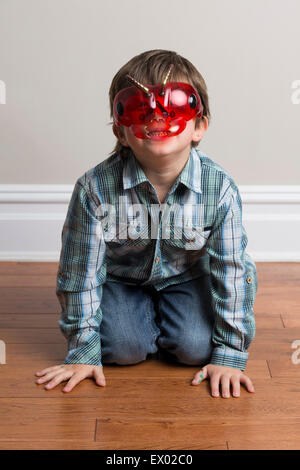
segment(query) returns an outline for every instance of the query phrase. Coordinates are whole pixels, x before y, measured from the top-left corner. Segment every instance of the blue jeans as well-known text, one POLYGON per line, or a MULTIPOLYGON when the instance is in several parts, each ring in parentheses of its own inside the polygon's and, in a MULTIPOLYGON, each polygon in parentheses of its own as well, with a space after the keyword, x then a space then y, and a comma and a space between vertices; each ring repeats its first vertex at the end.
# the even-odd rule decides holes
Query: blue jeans
POLYGON ((158 291, 151 286, 128 285, 120 283, 108 281, 103 285, 103 292, 101 304, 102 314, 102 321, 100 327, 100 333, 102 353, 102 363, 113 363, 126 365, 138 363, 145 360, 148 354, 157 356, 171 361, 192 365, 204 365, 209 362, 212 351, 212 332, 214 324, 214 317, 212 309, 209 282, 210 284, 210 275, 204 275, 200 278, 177 285, 172 285, 158 291))

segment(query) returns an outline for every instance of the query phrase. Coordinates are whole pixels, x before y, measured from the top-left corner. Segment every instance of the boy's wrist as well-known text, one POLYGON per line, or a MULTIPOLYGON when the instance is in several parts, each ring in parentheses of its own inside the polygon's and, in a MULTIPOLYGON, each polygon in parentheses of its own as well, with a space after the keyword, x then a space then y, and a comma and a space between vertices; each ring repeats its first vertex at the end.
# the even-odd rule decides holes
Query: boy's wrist
POLYGON ((210 360, 210 364, 218 365, 228 367, 236 368, 243 371, 246 367, 249 353, 247 352, 239 351, 235 349, 231 348, 227 346, 221 347, 219 346, 214 348, 210 360))
POLYGON ((80 364, 91 365, 104 367, 103 366, 100 360, 96 363, 88 360, 80 359, 82 360, 70 359, 71 360, 65 359, 63 362, 63 364, 80 364))

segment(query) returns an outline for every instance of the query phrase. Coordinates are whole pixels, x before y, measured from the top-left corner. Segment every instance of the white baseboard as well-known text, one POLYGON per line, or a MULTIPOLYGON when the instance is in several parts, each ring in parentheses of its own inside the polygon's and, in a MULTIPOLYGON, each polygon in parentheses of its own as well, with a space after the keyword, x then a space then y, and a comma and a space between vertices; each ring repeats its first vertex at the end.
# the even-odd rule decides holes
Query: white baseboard
MULTIPOLYGON (((61 247, 61 233, 73 187, 73 185, 0 185, 0 261, 58 261, 61 247)), ((239 188, 243 203, 243 223, 248 236, 247 252, 253 257, 254 261, 279 262, 300 262, 300 186, 263 185, 246 185, 239 188)))

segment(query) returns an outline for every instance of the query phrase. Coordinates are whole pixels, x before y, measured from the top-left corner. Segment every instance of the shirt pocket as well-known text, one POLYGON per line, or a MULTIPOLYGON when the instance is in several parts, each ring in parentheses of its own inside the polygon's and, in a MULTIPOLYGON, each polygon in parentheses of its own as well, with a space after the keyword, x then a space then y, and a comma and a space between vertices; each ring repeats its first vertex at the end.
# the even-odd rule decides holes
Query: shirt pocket
POLYGON ((164 242, 175 249, 184 250, 184 251, 189 250, 199 251, 203 249, 209 236, 211 232, 212 226, 202 227, 195 225, 187 227, 183 227, 182 225, 174 225, 174 237, 169 236, 171 237, 164 242))
POLYGON ((103 230, 105 243, 109 253, 117 255, 125 255, 128 253, 137 253, 150 244, 148 225, 144 222, 133 222, 126 225, 116 225, 113 223, 108 223, 103 230))

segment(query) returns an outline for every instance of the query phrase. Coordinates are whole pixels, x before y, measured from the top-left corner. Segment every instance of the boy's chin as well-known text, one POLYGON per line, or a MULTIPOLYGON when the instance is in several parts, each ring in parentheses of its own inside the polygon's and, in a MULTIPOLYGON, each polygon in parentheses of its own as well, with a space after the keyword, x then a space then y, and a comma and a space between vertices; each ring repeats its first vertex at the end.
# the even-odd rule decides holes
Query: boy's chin
POLYGON ((143 146, 143 147, 149 149, 147 150, 152 151, 155 153, 159 151, 162 152, 174 151, 177 152, 180 146, 178 144, 178 140, 176 140, 173 136, 172 138, 160 140, 153 139, 149 140, 148 139, 144 141, 143 146))
POLYGON ((146 154, 154 157, 157 156, 170 155, 171 153, 178 154, 187 151, 191 146, 191 141, 186 136, 182 136, 180 135, 165 138, 163 139, 136 139, 135 142, 131 142, 131 146, 132 150, 138 154, 146 154))
POLYGON ((163 137, 157 136, 153 136, 153 137, 145 139, 143 139, 143 144, 152 146, 151 145, 155 146, 156 145, 167 146, 171 145, 172 146, 178 146, 180 142, 182 144, 181 140, 179 136, 163 137))

